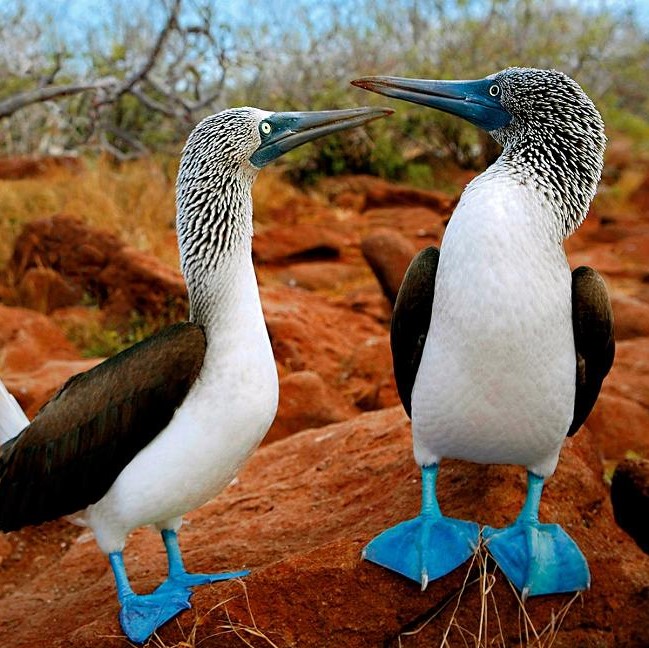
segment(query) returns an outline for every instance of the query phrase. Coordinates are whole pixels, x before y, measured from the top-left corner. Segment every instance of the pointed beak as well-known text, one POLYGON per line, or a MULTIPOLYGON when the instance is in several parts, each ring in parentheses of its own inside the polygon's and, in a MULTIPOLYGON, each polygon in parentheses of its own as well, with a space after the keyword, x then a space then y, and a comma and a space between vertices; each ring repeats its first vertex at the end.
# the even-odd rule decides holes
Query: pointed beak
POLYGON ((335 132, 366 124, 376 119, 393 114, 393 110, 385 108, 362 107, 353 109, 324 111, 294 112, 280 112, 274 113, 260 124, 261 144, 249 159, 256 167, 261 168, 285 153, 305 143, 335 132))
POLYGON ((444 81, 381 76, 365 77, 352 81, 352 85, 383 95, 434 108, 460 117, 487 131, 491 131, 506 126, 513 117, 500 103, 500 94, 493 96, 489 92, 494 85, 493 79, 461 81, 444 81))

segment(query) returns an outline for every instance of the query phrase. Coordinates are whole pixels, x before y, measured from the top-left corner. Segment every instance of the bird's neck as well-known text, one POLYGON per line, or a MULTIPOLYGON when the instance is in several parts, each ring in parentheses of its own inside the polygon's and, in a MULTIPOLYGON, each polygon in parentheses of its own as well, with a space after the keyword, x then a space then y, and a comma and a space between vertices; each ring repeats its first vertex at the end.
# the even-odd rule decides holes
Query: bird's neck
POLYGON ((231 320, 241 308, 246 308, 249 302, 257 305, 259 298, 252 260, 251 249, 253 231, 252 214, 251 179, 221 175, 216 183, 212 181, 203 183, 200 178, 179 184, 177 194, 177 229, 182 272, 188 288, 191 320, 207 329, 215 329, 225 320, 231 320))
POLYGON ((567 131, 559 132, 536 132, 523 135, 518 140, 507 144, 496 164, 521 183, 533 187, 551 207, 561 238, 565 238, 574 232, 586 218, 590 204, 596 192, 603 165, 604 143, 585 139, 567 131))

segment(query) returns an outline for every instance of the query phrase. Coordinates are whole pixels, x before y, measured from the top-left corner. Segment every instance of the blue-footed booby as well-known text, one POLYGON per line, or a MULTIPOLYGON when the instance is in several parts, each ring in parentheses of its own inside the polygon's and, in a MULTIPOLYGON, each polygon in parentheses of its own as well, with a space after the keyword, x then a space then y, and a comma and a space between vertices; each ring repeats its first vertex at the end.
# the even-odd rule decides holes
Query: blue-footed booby
POLYGON ((441 513, 435 493, 439 461, 446 456, 482 463, 517 464, 528 468, 528 496, 516 521, 505 529, 484 528, 481 535, 498 566, 525 596, 584 590, 591 584, 587 562, 576 544, 559 525, 539 523, 538 512, 544 481, 554 473, 565 437, 575 433, 591 411, 614 357, 613 317, 605 283, 594 270, 582 266, 571 273, 562 243, 584 220, 601 175, 605 145, 604 125, 597 109, 577 83, 559 71, 511 67, 481 80, 443 81, 389 77, 367 77, 351 82, 359 87, 454 114, 489 132, 504 149, 496 162, 467 185, 445 231, 440 248, 428 248, 415 257, 405 275, 392 315, 391 340, 395 375, 401 400, 412 421, 414 456, 422 471, 422 515, 383 532, 364 549, 365 558, 419 581, 423 587, 463 563, 480 543, 477 523, 448 518, 441 513))
POLYGON ((211 574, 190 574, 185 570, 177 539, 182 515, 206 502, 228 484, 265 435, 276 414, 278 398, 278 376, 265 324, 251 254, 253 230, 251 188, 259 170, 285 152, 313 139, 390 114, 392 110, 368 108, 315 112, 269 112, 247 107, 227 110, 203 119, 193 130, 183 151, 177 182, 177 227, 182 271, 189 292, 190 322, 176 324, 73 378, 29 422, 2 384, 0 391, 0 518, 0 527, 4 532, 76 512, 76 520, 91 528, 101 549, 108 555, 116 582, 122 627, 132 641, 143 642, 161 625, 189 605, 191 586, 246 575, 246 571, 211 574), (128 532, 143 525, 155 525, 161 532, 168 558, 168 578, 150 595, 135 594, 128 580, 122 556, 128 532))

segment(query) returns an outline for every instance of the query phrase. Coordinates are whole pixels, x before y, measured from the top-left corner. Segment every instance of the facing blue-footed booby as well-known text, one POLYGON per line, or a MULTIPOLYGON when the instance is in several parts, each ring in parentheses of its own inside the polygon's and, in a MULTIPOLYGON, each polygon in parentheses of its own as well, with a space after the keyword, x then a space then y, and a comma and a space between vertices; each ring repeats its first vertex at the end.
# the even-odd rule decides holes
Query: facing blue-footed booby
POLYGON ((189 292, 190 322, 174 325, 67 382, 30 423, 3 385, 0 389, 0 499, 0 529, 7 531, 77 512, 76 519, 91 528, 101 549, 109 556, 121 605, 120 623, 131 640, 141 643, 166 621, 188 606, 192 586, 244 575, 245 571, 216 574, 188 574, 184 567, 176 535, 183 514, 200 506, 225 487, 263 438, 276 414, 279 380, 264 319, 251 255, 253 229, 251 189, 259 169, 289 150, 323 135, 363 124, 393 111, 366 107, 339 111, 274 113, 251 108, 229 109, 202 120, 192 132, 184 149, 177 179, 177 228, 182 270, 189 292), (136 527, 151 524, 160 529, 168 557, 169 577, 150 595, 136 595, 129 584, 122 556, 127 534, 136 527))
POLYGON ((366 546, 364 557, 427 585, 428 580, 444 575, 468 559, 479 541, 479 525, 442 516, 435 493, 438 465, 443 456, 483 463, 520 464, 528 469, 528 496, 519 517, 506 529, 483 529, 488 551, 524 596, 583 590, 591 584, 587 563, 574 541, 557 524, 540 524, 538 510, 544 481, 554 473, 565 436, 576 432, 591 410, 615 356, 612 311, 604 282, 594 270, 581 266, 571 274, 562 243, 584 221, 602 172, 605 141, 603 122, 592 102, 574 80, 555 70, 510 68, 478 81, 440 81, 369 76, 351 83, 371 91, 456 114, 490 133, 504 149, 497 161, 467 186, 449 222, 439 250, 430 247, 415 257, 406 273, 393 312, 391 339, 396 381, 405 410, 411 416, 415 459, 422 469, 422 515, 383 532, 366 546))

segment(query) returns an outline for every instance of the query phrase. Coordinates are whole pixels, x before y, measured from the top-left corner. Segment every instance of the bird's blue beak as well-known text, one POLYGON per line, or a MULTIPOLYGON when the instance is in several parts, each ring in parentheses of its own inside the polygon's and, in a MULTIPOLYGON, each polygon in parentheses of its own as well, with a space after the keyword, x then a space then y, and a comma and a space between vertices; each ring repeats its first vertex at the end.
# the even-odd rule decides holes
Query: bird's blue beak
POLYGON ((353 85, 387 96, 431 107, 458 116, 487 131, 491 131, 507 126, 513 117, 500 103, 500 88, 493 78, 464 81, 444 81, 381 76, 374 77, 365 77, 352 81, 353 85))
POLYGON ((278 112, 274 113, 260 123, 259 130, 261 141, 260 145, 250 158, 251 163, 260 168, 302 144, 331 133, 365 124, 373 120, 392 114, 393 110, 385 108, 362 107, 353 109, 322 111, 296 112, 278 112))

